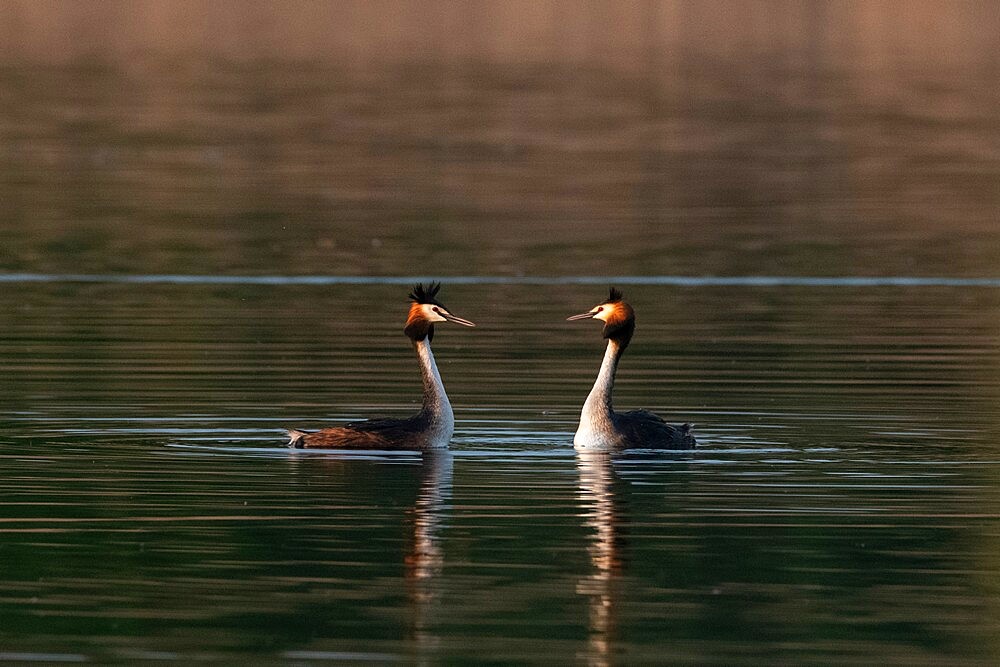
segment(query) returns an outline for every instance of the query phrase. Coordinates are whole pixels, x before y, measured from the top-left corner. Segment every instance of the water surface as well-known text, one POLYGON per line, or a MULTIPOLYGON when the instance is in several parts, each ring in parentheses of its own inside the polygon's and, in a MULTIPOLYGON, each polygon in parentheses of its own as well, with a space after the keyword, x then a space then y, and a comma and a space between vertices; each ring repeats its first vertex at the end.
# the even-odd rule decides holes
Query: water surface
POLYGON ((599 326, 562 320, 603 297, 603 289, 589 285, 446 284, 442 297, 452 310, 479 323, 477 330, 440 326, 434 345, 458 418, 453 450, 442 455, 303 452, 281 448, 283 426, 317 426, 374 414, 403 415, 416 408, 420 383, 414 358, 401 329, 406 289, 396 285, 49 283, 20 283, 2 296, 7 323, 0 353, 4 368, 0 549, 5 564, 0 599, 2 658, 109 660, 421 661, 475 660, 489 654, 516 661, 865 663, 876 653, 890 663, 986 664, 996 660, 998 430, 995 320, 1000 294, 994 288, 622 285, 638 311, 639 329, 622 365, 616 402, 698 423, 699 449, 688 454, 579 456, 570 447, 577 413, 600 362, 599 326))

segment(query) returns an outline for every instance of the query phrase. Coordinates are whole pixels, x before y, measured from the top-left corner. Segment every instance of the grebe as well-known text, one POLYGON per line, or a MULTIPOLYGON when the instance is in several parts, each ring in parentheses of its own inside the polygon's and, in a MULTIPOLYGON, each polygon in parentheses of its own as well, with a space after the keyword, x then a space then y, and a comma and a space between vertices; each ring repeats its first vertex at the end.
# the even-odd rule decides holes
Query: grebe
POLYGON ((653 413, 643 410, 618 413, 613 411, 611 395, 618 363, 634 332, 635 326, 634 309, 624 301, 620 291, 612 287, 608 299, 587 312, 572 316, 566 320, 598 319, 604 322, 603 335, 608 343, 598 377, 583 407, 579 426, 574 437, 574 447, 578 450, 616 450, 630 448, 669 449, 688 449, 695 446, 695 440, 690 431, 690 424, 672 426, 653 413))
POLYGON ((434 323, 447 321, 470 327, 476 326, 472 322, 453 315, 435 298, 440 289, 440 284, 432 283, 426 288, 418 283, 408 297, 413 301, 403 332, 412 340, 421 368, 424 389, 422 410, 414 416, 406 419, 383 418, 351 423, 310 433, 294 429, 287 431, 290 438, 288 446, 295 448, 390 449, 423 450, 447 447, 454 430, 454 415, 430 347, 434 331, 434 323))

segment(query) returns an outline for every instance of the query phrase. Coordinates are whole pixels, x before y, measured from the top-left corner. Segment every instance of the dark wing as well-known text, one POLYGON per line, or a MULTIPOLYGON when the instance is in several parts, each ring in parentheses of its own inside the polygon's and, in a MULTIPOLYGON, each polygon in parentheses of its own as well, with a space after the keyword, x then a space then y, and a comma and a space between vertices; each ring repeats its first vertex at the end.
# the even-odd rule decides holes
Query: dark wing
POLYGON ((659 449, 689 449, 696 446, 695 438, 690 432, 691 424, 673 425, 667 423, 657 415, 646 410, 638 410, 615 414, 615 424, 628 447, 659 449))
POLYGON ((295 448, 381 449, 413 449, 418 438, 427 427, 427 419, 423 414, 405 419, 382 418, 349 423, 339 427, 333 427, 310 433, 295 430, 289 431, 290 440, 289 446, 295 448))
POLYGON ((416 433, 420 433, 430 428, 430 418, 422 413, 404 419, 392 418, 378 418, 362 421, 346 423, 345 428, 380 436, 389 439, 403 439, 416 433))

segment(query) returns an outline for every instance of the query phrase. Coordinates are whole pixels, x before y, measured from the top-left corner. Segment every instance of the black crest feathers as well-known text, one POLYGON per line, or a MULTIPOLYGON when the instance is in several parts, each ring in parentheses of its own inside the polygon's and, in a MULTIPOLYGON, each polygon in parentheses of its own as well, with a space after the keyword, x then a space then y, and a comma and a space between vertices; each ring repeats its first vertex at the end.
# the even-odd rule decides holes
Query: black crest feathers
POLYGON ((623 295, 621 291, 614 287, 610 288, 609 296, 606 303, 612 303, 624 300, 623 299, 623 295))
MULTIPOLYGON (((425 339, 432 340, 434 328, 432 323, 420 316, 420 312, 414 305, 404 328, 404 332, 411 340, 420 341, 425 339)), ((420 283, 414 285, 409 297, 415 304, 431 304, 445 308, 435 297, 441 288, 441 283, 433 282, 425 286, 420 283)))
POLYGON ((435 298, 441 287, 440 282, 432 282, 425 288, 423 284, 419 283, 414 286, 408 297, 417 304, 432 304, 441 305, 435 298))

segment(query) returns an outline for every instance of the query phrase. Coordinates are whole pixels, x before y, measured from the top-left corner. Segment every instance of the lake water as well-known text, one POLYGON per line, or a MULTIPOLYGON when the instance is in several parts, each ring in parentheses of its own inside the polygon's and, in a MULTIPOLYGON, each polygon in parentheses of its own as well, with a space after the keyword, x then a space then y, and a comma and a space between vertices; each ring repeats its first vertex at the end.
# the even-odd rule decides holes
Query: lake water
POLYGON ((374 414, 403 415, 415 410, 420 389, 416 363, 402 330, 406 288, 399 285, 7 283, 0 301, 6 322, 0 354, 4 368, 0 549, 4 563, 0 600, 2 658, 99 661, 249 659, 280 662, 473 661, 489 656, 511 661, 748 663, 866 663, 876 654, 889 664, 985 664, 997 660, 998 501, 998 289, 961 287, 802 287, 621 285, 638 311, 639 331, 621 367, 617 406, 643 407, 698 424, 699 448, 688 454, 580 456, 571 449, 575 419, 598 366, 602 347, 597 324, 562 321, 604 297, 603 286, 446 283, 443 301, 479 328, 439 327, 434 346, 458 418, 452 452, 437 455, 293 451, 282 448, 282 426, 319 426, 374 414))
POLYGON ((991 3, 687 2, 306 3, 302 4, 163 2, 0 3, 0 310, 0 662, 456 663, 992 665, 1000 662, 1000 170, 997 11, 991 3), (306 452, 284 449, 283 427, 315 428, 369 416, 407 416, 420 403, 419 371, 402 327, 413 280, 443 279, 442 301, 478 328, 439 326, 433 345, 458 421, 450 453, 306 452), (621 365, 615 404, 697 424, 698 450, 679 454, 576 455, 571 436, 604 351, 598 324, 564 320, 604 299, 609 283, 622 288, 638 313, 638 332, 621 365))

